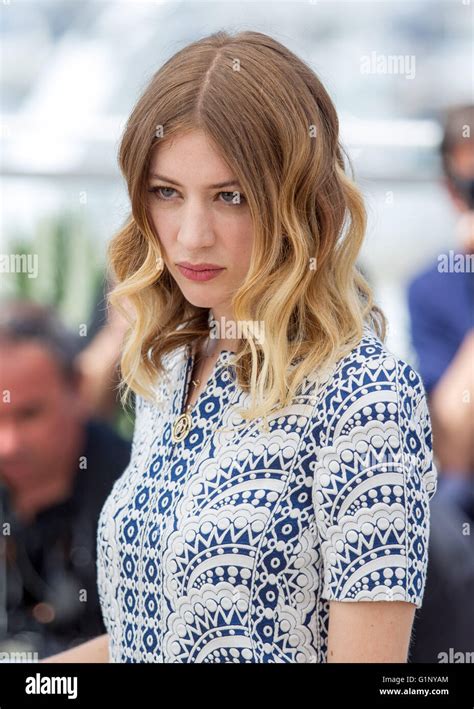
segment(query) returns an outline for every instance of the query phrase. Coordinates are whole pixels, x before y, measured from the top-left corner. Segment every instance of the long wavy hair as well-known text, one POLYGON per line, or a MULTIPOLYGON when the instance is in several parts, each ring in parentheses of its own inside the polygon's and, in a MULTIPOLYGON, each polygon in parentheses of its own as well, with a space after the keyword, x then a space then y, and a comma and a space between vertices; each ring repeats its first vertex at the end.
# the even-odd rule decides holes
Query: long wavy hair
POLYGON ((254 231, 253 252, 248 273, 232 300, 234 322, 262 323, 265 337, 257 337, 249 327, 233 358, 238 384, 251 395, 251 407, 240 412, 244 420, 267 415, 270 410, 288 405, 306 375, 336 361, 360 342, 366 323, 384 342, 388 323, 381 309, 374 303, 372 291, 356 263, 366 230, 366 214, 362 194, 346 173, 337 112, 324 86, 311 68, 272 36, 248 30, 234 35, 220 31, 183 47, 154 74, 130 115, 119 148, 119 165, 127 183, 132 213, 110 243, 108 252, 113 285, 108 302, 124 314, 130 325, 124 339, 120 362, 122 403, 132 391, 152 401, 158 378, 166 372, 162 357, 180 346, 201 344, 210 334, 209 308, 196 307, 187 301, 163 262, 158 235, 150 219, 146 178, 153 148, 179 133, 197 129, 205 131, 238 179, 249 206, 254 231))

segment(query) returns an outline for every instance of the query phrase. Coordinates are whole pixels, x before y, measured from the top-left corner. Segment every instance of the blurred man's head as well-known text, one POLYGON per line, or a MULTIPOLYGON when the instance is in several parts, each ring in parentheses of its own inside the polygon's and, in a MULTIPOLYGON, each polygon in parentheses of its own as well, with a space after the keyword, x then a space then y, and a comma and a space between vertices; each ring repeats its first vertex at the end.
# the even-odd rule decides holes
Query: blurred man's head
POLYGON ((445 117, 443 138, 441 144, 441 156, 443 168, 448 188, 455 205, 459 211, 464 212, 474 209, 474 105, 465 105, 451 108, 447 112, 445 117))
POLYGON ((82 439, 84 418, 78 393, 80 380, 74 364, 77 348, 75 336, 67 331, 51 309, 27 302, 13 302, 0 307, 0 479, 16 492, 46 484, 56 477, 67 474, 74 465, 77 448, 82 439))

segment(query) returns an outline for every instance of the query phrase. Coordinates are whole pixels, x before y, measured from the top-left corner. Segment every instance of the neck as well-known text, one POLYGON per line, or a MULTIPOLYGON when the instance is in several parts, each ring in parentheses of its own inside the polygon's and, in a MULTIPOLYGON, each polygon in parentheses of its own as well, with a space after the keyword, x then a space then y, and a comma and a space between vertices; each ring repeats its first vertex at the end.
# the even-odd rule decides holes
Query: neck
POLYGON ((13 506, 16 517, 24 524, 31 524, 41 510, 51 507, 67 499, 71 495, 73 484, 73 480, 70 475, 68 478, 63 477, 56 480, 50 480, 38 488, 18 493, 13 497, 13 506))
MULTIPOLYGON (((225 350, 236 353, 239 348, 241 342, 239 338, 227 338, 224 336, 219 338, 211 339, 207 350, 209 353, 214 352, 218 352, 225 350)), ((218 309, 209 309, 209 325, 213 322, 217 325, 218 333, 221 329, 221 334, 224 334, 226 329, 225 322, 234 322, 234 319, 227 316, 225 312, 218 309)))
POLYGON ((45 479, 40 476, 36 485, 30 485, 24 489, 20 489, 12 491, 12 506, 16 516, 25 524, 31 524, 39 512, 67 500, 72 493, 76 474, 79 474, 77 468, 78 460, 84 445, 85 431, 81 429, 76 440, 67 457, 61 459, 52 473, 45 479))
POLYGON ((209 360, 216 357, 224 350, 235 352, 237 351, 238 344, 238 340, 215 339, 205 338, 201 341, 195 342, 193 347, 193 351, 196 357, 202 360, 209 360))

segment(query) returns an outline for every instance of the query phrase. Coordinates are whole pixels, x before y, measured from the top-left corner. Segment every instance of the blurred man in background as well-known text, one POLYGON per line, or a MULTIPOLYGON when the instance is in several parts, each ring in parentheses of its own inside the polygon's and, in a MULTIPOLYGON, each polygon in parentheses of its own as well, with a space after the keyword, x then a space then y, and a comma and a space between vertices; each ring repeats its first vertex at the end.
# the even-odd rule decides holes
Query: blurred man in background
POLYGON ((126 468, 130 457, 130 445, 104 423, 93 419, 81 398, 82 378, 76 363, 77 339, 67 331, 50 309, 27 302, 13 302, 0 307, 0 527, 3 538, 0 548, 0 650, 35 650, 40 657, 63 650, 105 632, 99 606, 96 582, 96 534, 99 514, 114 482, 126 468))
POLYGON ((418 365, 429 397, 437 459, 440 470, 440 490, 462 508, 470 520, 474 522, 474 421, 472 397, 474 393, 474 266, 474 147, 474 105, 452 109, 448 114, 441 149, 446 188, 459 215, 457 241, 457 248, 451 259, 451 268, 446 272, 449 251, 411 282, 408 296, 413 344, 418 358, 418 365))
POLYGON ((427 392, 432 423, 434 452, 439 474, 438 490, 431 503, 431 531, 427 582, 423 606, 414 623, 412 660, 419 662, 436 662, 440 652, 458 651, 471 652, 474 648, 474 317, 474 105, 455 107, 447 113, 441 149, 445 186, 458 215, 456 249, 449 249, 413 280, 409 287, 408 302, 411 325, 411 340, 417 356, 417 364, 427 392))

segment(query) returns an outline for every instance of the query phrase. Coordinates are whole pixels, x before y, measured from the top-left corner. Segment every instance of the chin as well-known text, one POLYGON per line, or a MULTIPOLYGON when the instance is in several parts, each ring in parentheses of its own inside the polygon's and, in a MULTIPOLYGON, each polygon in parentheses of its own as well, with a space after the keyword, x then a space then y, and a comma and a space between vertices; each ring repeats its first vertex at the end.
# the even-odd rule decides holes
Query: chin
POLYGON ((204 293, 200 294, 196 294, 195 292, 188 292, 191 290, 186 288, 181 290, 186 300, 192 305, 196 307, 203 308, 212 308, 214 303, 218 301, 218 299, 210 298, 209 294, 204 293))
POLYGON ((193 299, 186 297, 186 300, 192 305, 198 308, 209 309, 213 307, 209 302, 208 300, 200 299, 193 298, 193 299))

